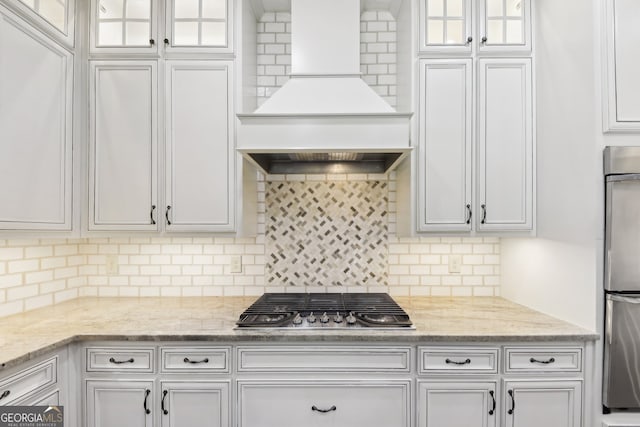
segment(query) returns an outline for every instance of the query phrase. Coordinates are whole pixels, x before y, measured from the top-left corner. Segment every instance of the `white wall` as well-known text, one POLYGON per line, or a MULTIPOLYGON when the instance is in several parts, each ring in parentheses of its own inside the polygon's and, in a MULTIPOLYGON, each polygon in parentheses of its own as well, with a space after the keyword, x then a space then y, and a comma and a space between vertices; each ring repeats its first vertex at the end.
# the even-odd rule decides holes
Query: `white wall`
POLYGON ((535 38, 537 117, 537 239, 502 239, 502 295, 514 301, 593 330, 597 329, 598 264, 597 257, 602 235, 602 186, 601 133, 599 63, 598 51, 600 32, 593 22, 598 22, 599 11, 594 2, 579 0, 537 0, 533 2, 535 14, 535 38))

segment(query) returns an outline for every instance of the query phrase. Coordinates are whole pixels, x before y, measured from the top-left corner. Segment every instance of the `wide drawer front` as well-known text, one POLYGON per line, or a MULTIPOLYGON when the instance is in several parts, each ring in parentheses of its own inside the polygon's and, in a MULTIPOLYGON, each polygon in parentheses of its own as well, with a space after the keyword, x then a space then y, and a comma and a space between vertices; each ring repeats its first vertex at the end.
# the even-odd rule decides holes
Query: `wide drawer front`
POLYGON ((137 348, 97 347, 93 347, 86 350, 86 370, 89 372, 110 372, 115 371, 138 372, 143 372, 147 373, 154 372, 154 359, 155 349, 151 347, 145 348, 135 347, 137 348))
POLYGON ((506 347, 505 352, 506 356, 505 373, 522 372, 580 372, 582 369, 582 349, 577 347, 573 348, 512 348, 506 347))
POLYGON ((19 372, 9 377, 4 380, 0 381, 0 405, 7 405, 15 402, 23 398, 28 395, 35 393, 57 382, 57 357, 53 357, 37 365, 19 372))
POLYGON ((424 374, 461 372, 470 373, 497 373, 498 355, 500 351, 496 348, 445 348, 419 347, 418 351, 419 365, 419 373, 424 374))
POLYGON ((410 372, 411 349, 407 347, 395 347, 391 348, 379 347, 310 347, 278 346, 276 347, 239 347, 237 351, 238 359, 238 372, 313 372, 319 371, 356 372, 410 372))
POLYGON ((161 349, 161 358, 162 362, 161 367, 162 372, 192 372, 225 373, 229 372, 229 348, 193 348, 165 347, 161 349))
POLYGON ((389 381, 383 383, 371 381, 351 382, 342 381, 330 382, 315 381, 312 385, 307 382, 252 382, 238 381, 239 402, 239 415, 238 426, 243 427, 322 426, 375 427, 406 427, 410 426, 409 405, 410 381, 389 381))

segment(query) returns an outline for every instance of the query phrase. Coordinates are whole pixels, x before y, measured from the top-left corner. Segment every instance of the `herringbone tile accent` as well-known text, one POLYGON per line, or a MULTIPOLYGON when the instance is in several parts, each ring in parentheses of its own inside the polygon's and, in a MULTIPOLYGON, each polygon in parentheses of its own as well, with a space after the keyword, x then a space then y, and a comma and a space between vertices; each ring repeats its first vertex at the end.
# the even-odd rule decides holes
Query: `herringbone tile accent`
POLYGON ((388 198, 387 181, 358 181, 286 182, 267 182, 265 199, 266 205, 266 250, 267 256, 266 275, 267 285, 287 286, 378 286, 387 284, 388 230, 387 220, 388 198))

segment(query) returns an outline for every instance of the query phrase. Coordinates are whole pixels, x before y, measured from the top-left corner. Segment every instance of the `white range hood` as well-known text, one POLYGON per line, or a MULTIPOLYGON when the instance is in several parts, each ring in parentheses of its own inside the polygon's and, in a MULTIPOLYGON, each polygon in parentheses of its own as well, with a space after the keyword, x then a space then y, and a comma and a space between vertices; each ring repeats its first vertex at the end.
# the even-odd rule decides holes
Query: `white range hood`
POLYGON ((383 173, 397 165, 410 150, 410 113, 398 113, 365 83, 360 76, 360 0, 291 0, 292 73, 290 80, 252 114, 237 114, 240 121, 237 139, 237 149, 248 159, 266 173, 349 173, 356 172, 383 173))

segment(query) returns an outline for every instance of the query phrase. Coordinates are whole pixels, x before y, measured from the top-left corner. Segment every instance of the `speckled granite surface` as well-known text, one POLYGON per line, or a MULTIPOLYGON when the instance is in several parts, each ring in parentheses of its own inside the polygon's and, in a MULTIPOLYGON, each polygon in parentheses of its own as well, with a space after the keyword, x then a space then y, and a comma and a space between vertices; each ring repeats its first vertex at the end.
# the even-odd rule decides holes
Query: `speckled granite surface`
POLYGON ((428 343, 433 342, 557 342, 594 340, 599 337, 594 333, 500 298, 486 297, 467 298, 429 297, 410 298, 398 297, 394 298, 409 314, 417 329, 408 331, 352 330, 343 331, 247 330, 233 330, 237 317, 258 297, 200 297, 196 298, 81 298, 58 305, 0 319, 0 368, 8 368, 74 341, 107 340, 246 342, 303 342, 307 341, 428 343))

